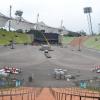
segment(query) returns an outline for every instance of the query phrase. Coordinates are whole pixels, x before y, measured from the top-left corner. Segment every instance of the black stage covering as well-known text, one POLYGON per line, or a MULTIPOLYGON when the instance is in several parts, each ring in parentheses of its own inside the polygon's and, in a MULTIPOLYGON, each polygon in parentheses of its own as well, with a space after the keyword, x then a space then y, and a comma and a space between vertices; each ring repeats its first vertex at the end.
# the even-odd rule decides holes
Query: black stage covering
POLYGON ((37 30, 32 30, 27 33, 29 34, 33 34, 34 36, 34 42, 39 43, 46 43, 46 38, 50 44, 58 44, 59 38, 59 34, 55 33, 45 33, 44 30, 39 31, 37 30))

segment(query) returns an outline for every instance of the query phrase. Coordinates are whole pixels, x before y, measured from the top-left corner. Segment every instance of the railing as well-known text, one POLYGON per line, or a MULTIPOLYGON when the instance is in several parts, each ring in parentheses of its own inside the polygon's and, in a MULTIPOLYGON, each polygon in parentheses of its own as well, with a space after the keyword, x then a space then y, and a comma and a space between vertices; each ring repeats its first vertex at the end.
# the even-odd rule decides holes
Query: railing
MULTIPOLYGON (((100 92, 93 91, 87 90, 89 89, 74 88, 49 88, 50 92, 53 96, 55 99, 56 100, 83 100, 84 97, 84 100, 89 100, 87 99, 92 100, 100 100, 100 92)), ((44 88, 35 88, 27 87, 29 88, 25 87, 20 87, 22 88, 13 88, 7 89, 3 90, 5 89, 0 89, 0 100, 36 100, 36 99, 41 93, 43 89, 44 88)))
POLYGON ((36 97, 41 93, 42 89, 43 88, 31 88, 27 87, 29 88, 25 87, 20 87, 22 88, 15 88, 11 89, 13 88, 5 89, 0 89, 0 100, 36 100, 36 97))
POLYGON ((92 100, 96 99, 94 100, 100 100, 100 93, 99 92, 91 91, 86 89, 74 88, 51 88, 50 90, 55 99, 56 100, 82 100, 82 98, 86 98, 84 99, 87 100, 89 97, 90 99, 89 100, 91 99, 92 100), (77 99, 73 98, 76 97, 77 97, 77 99))
POLYGON ((56 98, 55 91, 51 88, 49 88, 50 92, 53 96, 55 98, 56 98))
POLYGON ((43 89, 44 88, 37 88, 36 91, 36 97, 38 97, 41 93, 43 89))

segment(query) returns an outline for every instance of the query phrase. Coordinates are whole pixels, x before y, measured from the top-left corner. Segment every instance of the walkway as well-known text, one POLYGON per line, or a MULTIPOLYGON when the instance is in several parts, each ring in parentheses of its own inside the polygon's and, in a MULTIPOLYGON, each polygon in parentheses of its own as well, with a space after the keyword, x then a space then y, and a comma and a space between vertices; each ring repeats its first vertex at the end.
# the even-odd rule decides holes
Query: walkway
POLYGON ((41 93, 36 99, 37 100, 55 100, 51 93, 50 94, 49 88, 44 88, 41 93))

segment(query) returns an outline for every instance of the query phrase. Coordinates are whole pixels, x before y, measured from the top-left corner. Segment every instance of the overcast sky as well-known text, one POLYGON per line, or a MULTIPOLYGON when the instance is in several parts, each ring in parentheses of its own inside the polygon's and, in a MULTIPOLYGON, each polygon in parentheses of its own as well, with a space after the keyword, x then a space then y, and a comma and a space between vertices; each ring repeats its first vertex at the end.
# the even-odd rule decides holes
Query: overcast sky
POLYGON ((8 16, 9 16, 9 5, 12 5, 12 16, 15 17, 15 15, 14 15, 16 10, 21 10, 25 13, 23 13, 23 17, 27 20, 33 22, 33 23, 36 22, 36 17, 38 12, 39 14, 39 21, 43 21, 45 23, 50 26, 56 27, 60 27, 61 20, 63 20, 63 24, 66 28, 67 29, 73 31, 78 31, 83 30, 87 32, 88 32, 88 28, 87 19, 86 15, 83 12, 83 8, 88 6, 92 7, 93 13, 92 11, 91 17, 92 15, 93 30, 94 32, 98 32, 99 28, 98 23, 100 23, 100 0, 0 0, 0 12, 8 16))

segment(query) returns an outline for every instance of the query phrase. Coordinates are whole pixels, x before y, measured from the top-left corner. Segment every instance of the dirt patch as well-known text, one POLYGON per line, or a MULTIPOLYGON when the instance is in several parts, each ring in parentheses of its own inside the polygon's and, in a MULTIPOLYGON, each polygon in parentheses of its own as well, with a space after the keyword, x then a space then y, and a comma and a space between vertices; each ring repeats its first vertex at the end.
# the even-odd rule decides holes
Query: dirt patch
POLYGON ((79 45, 83 46, 84 41, 85 41, 89 38, 86 36, 82 36, 80 37, 75 37, 69 44, 74 47, 79 46, 79 45))

